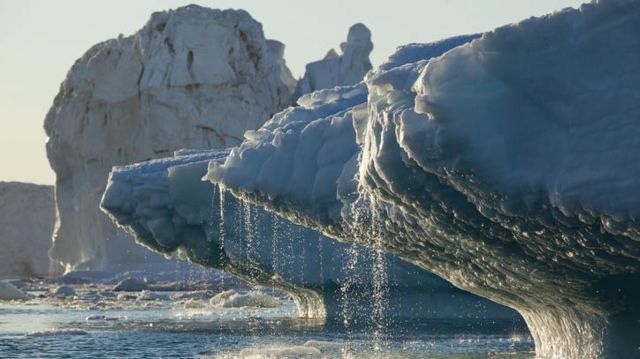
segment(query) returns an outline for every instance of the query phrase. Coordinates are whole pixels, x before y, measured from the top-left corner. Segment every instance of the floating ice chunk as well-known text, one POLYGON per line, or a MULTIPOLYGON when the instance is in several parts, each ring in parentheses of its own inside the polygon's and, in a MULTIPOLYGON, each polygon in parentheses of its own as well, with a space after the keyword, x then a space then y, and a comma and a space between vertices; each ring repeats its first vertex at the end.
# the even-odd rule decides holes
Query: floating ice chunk
POLYGON ((219 293, 210 300, 210 305, 214 307, 225 308, 249 307, 264 308, 276 308, 282 305, 281 301, 277 298, 257 292, 239 293, 234 290, 230 290, 219 293))
POLYGON ((119 291, 142 291, 148 289, 148 284, 143 280, 136 278, 128 278, 121 281, 112 288, 112 291, 118 292, 119 291))
POLYGON ((52 293, 53 296, 58 297, 64 298, 65 297, 72 297, 76 295, 75 291, 72 287, 68 286, 57 286, 52 293))
POLYGON ((29 296, 16 287, 8 281, 0 281, 0 300, 28 300, 29 296))
POLYGON ((204 309, 210 307, 204 301, 196 299, 188 299, 183 303, 183 307, 186 309, 204 309))
POLYGON ((98 315, 91 315, 86 317, 85 319, 87 322, 96 321, 119 321, 123 319, 126 319, 126 317, 117 317, 104 315, 100 314, 96 314, 98 315))
POLYGON ((137 295, 136 299, 140 301, 154 301, 163 300, 167 299, 167 296, 159 294, 155 292, 147 290, 143 290, 137 295))

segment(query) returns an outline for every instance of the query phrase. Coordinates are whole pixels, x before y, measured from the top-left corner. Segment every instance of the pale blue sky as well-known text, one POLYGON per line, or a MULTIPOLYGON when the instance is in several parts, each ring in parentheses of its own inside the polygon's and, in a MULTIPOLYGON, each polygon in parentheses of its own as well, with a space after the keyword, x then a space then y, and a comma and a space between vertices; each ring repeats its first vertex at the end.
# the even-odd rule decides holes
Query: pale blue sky
POLYGON ((395 0, 382 7, 382 1, 357 1, 335 0, 312 1, 290 0, 201 1, 159 0, 115 0, 103 1, 73 0, 46 1, 24 0, 0 0, 0 182, 9 180, 53 184, 55 177, 48 164, 44 148, 46 139, 42 125, 46 113, 69 67, 93 44, 121 34, 131 35, 146 22, 151 12, 173 8, 192 3, 217 8, 243 8, 262 24, 267 37, 286 43, 285 57, 295 76, 301 75, 306 63, 321 58, 329 48, 336 48, 345 38, 349 26, 356 22, 363 22, 372 30, 374 46, 372 61, 374 66, 382 62, 397 46, 411 42, 427 42, 459 34, 486 31, 501 25, 571 6, 578 6, 584 0, 395 0))

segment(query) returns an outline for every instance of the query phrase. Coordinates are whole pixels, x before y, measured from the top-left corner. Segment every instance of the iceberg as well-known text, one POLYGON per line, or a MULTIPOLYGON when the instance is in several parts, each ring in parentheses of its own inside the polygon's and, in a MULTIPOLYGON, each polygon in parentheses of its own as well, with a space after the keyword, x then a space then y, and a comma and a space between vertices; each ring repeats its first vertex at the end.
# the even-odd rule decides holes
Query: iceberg
POLYGON ((51 252, 52 259, 70 268, 125 270, 135 263, 159 261, 163 259, 132 244, 130 237, 117 229, 98 208, 111 166, 169 156, 180 148, 223 148, 240 144, 244 131, 257 128, 275 113, 293 103, 292 94, 296 83, 283 59, 284 45, 276 41, 265 39, 261 25, 246 12, 239 10, 214 10, 193 5, 174 10, 154 13, 146 24, 136 33, 128 37, 120 36, 93 46, 70 69, 45 120, 45 129, 48 136, 47 153, 52 168, 56 174, 56 225, 51 252))
POLYGON ((337 106, 349 92, 341 89, 327 90, 315 104, 307 101, 305 111, 285 110, 247 137, 222 163, 211 160, 207 178, 239 197, 329 236, 395 254, 446 279, 458 287, 516 309, 524 317, 536 343, 536 355, 542 358, 628 358, 640 356, 640 204, 638 199, 640 167, 636 165, 640 71, 640 2, 629 0, 597 0, 581 6, 498 28, 432 59, 426 58, 399 66, 383 66, 366 74, 367 103, 348 108, 337 106))
MULTIPOLYGON (((300 316, 338 325, 367 325, 377 318, 391 324, 430 319, 493 320, 512 323, 520 321, 519 316, 511 310, 457 289, 434 275, 393 257, 353 245, 334 241, 322 236, 317 232, 288 222, 260 208, 241 201, 210 183, 202 181, 211 160, 222 161, 230 154, 228 150, 181 150, 171 158, 113 168, 101 205, 113 220, 132 234, 137 242, 156 252, 169 256, 174 255, 203 266, 233 274, 254 284, 280 289, 290 294, 296 303, 300 316), (377 312, 380 318, 372 317, 377 312)), ((352 94, 351 101, 362 102, 365 97, 352 94)), ((359 86, 360 95, 365 94, 364 87, 359 86)))
POLYGON ((17 277, 44 276, 58 272, 60 268, 51 263, 47 254, 51 243, 51 236, 54 226, 54 194, 53 187, 49 186, 15 182, 0 182, 0 248, 0 277, 17 277))

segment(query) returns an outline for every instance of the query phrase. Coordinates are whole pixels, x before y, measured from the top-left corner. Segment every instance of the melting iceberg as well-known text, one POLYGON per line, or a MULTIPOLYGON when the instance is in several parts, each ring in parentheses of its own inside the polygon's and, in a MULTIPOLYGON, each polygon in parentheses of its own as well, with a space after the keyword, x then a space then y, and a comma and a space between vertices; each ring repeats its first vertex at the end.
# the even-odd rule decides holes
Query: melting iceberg
MULTIPOLYGON (((292 295, 302 317, 326 319, 329 323, 353 325, 370 324, 374 311, 388 323, 403 323, 409 321, 439 318, 517 320, 517 314, 511 310, 457 289, 435 276, 396 258, 367 250, 361 247, 333 241, 312 230, 295 225, 257 207, 241 201, 217 187, 200 179, 206 174, 209 161, 224 161, 229 151, 192 151, 178 151, 173 158, 114 168, 102 201, 102 206, 117 223, 132 232, 138 242, 157 252, 169 255, 176 253, 180 257, 205 266, 234 274, 253 283, 283 289, 292 295)), ((359 102, 364 100, 364 86, 359 86, 360 96, 352 92, 352 101, 359 102)))
POLYGON ((406 259, 451 281, 454 285, 519 310, 535 338, 537 355, 546 358, 628 358, 640 356, 640 207, 640 168, 637 164, 640 91, 640 2, 628 0, 600 0, 572 9, 502 27, 431 60, 427 58, 400 66, 383 66, 367 75, 368 102, 348 108, 340 104, 349 101, 350 90, 336 89, 315 94, 316 103, 305 99, 300 110, 285 110, 245 139, 241 146, 232 150, 223 164, 212 160, 207 178, 240 197, 335 238, 387 251, 406 259))

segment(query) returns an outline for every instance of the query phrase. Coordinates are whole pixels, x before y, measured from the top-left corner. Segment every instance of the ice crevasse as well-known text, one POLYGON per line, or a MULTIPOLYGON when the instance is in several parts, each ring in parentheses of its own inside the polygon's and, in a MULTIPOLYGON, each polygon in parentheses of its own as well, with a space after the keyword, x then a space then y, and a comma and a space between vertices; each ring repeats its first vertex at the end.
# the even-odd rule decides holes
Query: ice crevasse
POLYGON ((637 164, 640 91, 640 2, 628 0, 602 0, 493 30, 434 59, 423 58, 401 66, 384 65, 368 74, 365 83, 369 93, 366 103, 347 108, 335 106, 351 93, 344 89, 323 90, 306 98, 305 111, 290 109, 276 115, 259 130, 247 134, 244 143, 231 151, 225 162, 211 161, 207 178, 242 198, 332 237, 393 253, 452 282, 454 285, 513 308, 525 318, 536 344, 536 354, 542 358, 640 358, 640 199, 640 168, 637 164))

